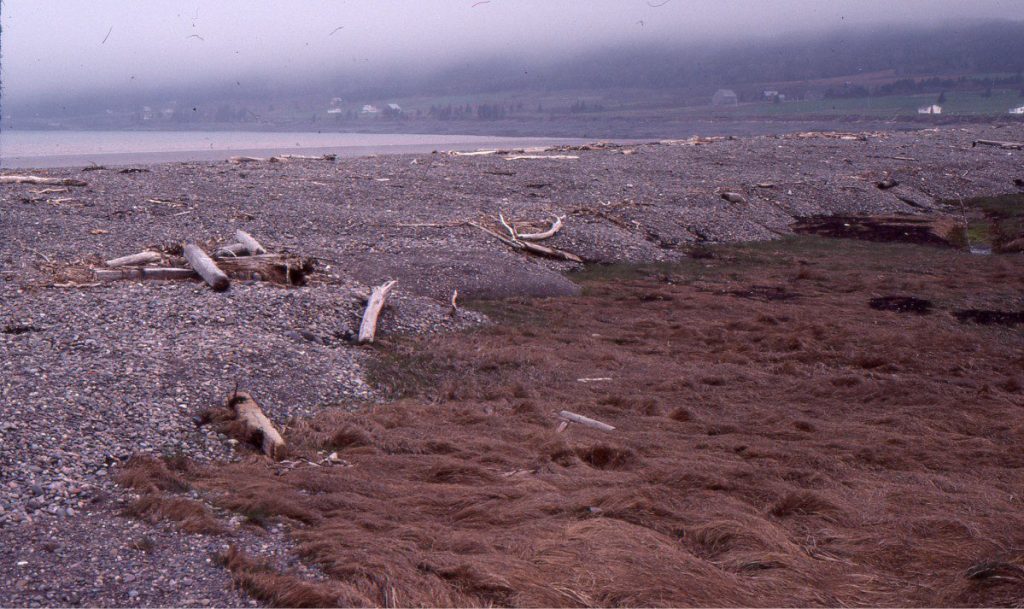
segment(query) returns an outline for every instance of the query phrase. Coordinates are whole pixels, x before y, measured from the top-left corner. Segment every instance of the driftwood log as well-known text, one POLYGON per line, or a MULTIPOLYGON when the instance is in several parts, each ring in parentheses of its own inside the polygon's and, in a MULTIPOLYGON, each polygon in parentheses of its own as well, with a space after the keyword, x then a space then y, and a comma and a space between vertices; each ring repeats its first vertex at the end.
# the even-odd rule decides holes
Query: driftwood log
POLYGON ((562 410, 558 416, 565 422, 572 422, 603 431, 609 432, 615 430, 615 427, 599 421, 566 410, 562 410))
POLYGON ((202 249, 193 244, 186 244, 184 248, 184 256, 193 269, 216 291, 222 291, 227 290, 230 286, 230 279, 202 249))
POLYGON ((246 246, 241 243, 234 243, 218 248, 213 254, 213 258, 235 257, 248 255, 248 250, 246 246))
POLYGON ((159 252, 149 251, 144 251, 139 253, 108 260, 104 263, 108 267, 114 267, 142 265, 153 262, 157 262, 161 260, 162 256, 159 252))
POLYGON ((135 280, 172 280, 195 279, 199 277, 194 270, 182 268, 170 268, 137 267, 133 268, 98 269, 93 272, 97 281, 135 280))
POLYGON ((1001 141, 991 140, 976 140, 972 143, 972 147, 980 146, 978 145, 997 147, 1003 149, 1024 150, 1024 142, 1001 141))
MULTIPOLYGON (((514 240, 504 236, 475 222, 469 221, 468 224, 477 228, 485 232, 514 249, 522 250, 547 257, 575 262, 582 263, 582 259, 574 254, 528 241, 514 240)), ((508 225, 503 222, 509 229, 508 225)))
POLYGON ((273 282, 286 285, 299 286, 306 284, 306 275, 314 269, 312 260, 277 254, 265 254, 254 256, 243 256, 235 258, 219 258, 217 264, 228 276, 244 279, 254 279, 273 282))
POLYGON ((254 238, 248 233, 242 230, 236 230, 235 237, 238 242, 244 246, 250 255, 256 255, 265 254, 266 252, 265 248, 254 238))
POLYGON ((248 437, 251 442, 260 446, 264 454, 276 460, 284 456, 285 442, 272 423, 249 393, 237 391, 228 397, 227 407, 233 411, 237 420, 244 425, 248 437))
POLYGON ((87 186, 86 182, 80 180, 45 177, 26 175, 6 175, 0 177, 0 184, 24 183, 33 184, 57 185, 72 186, 87 186))
POLYGON ((388 296, 397 282, 392 280, 373 288, 362 319, 358 336, 359 344, 372 343, 374 340, 379 316, 382 309, 388 296))

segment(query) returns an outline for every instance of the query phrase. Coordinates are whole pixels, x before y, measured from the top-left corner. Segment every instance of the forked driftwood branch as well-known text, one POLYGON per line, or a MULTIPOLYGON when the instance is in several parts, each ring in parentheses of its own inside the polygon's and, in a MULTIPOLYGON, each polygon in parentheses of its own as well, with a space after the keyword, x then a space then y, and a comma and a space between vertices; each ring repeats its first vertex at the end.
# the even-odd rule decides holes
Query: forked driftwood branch
POLYGON ((392 280, 373 288, 362 319, 358 336, 358 340, 359 344, 372 343, 374 340, 379 316, 387 298, 397 281, 392 280))
POLYGON ((279 459, 284 456, 285 441, 249 393, 236 391, 229 396, 226 406, 233 411, 237 420, 243 423, 250 441, 259 444, 264 454, 275 460, 279 459))
POLYGON ((478 223, 471 221, 466 223, 487 233, 512 248, 551 258, 580 263, 584 262, 581 258, 574 254, 521 239, 514 228, 505 219, 503 214, 499 213, 499 221, 509 233, 509 237, 504 236, 478 223))

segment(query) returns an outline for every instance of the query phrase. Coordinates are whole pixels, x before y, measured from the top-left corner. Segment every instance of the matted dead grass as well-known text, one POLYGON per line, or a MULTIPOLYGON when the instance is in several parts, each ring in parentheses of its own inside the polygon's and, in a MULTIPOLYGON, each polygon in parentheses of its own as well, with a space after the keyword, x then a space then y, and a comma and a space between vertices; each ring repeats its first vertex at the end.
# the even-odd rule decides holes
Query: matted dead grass
POLYGON ((1018 257, 971 257, 951 250, 807 239, 724 249, 677 268, 591 271, 582 297, 487 304, 498 325, 457 336, 437 336, 382 346, 375 378, 404 397, 357 414, 332 409, 286 430, 293 453, 316 460, 333 451, 349 465, 282 467, 258 459, 177 473, 222 507, 288 522, 302 559, 321 567, 327 582, 302 582, 235 554, 227 561, 238 581, 272 604, 329 604, 399 606, 591 606, 1018 605, 1024 603, 1024 422, 1024 335, 1011 327, 959 322, 952 312, 964 308, 1021 309, 1024 269, 1018 257), (870 299, 892 295, 925 299, 934 304, 930 315, 871 309, 870 299), (560 435, 554 414, 565 409, 607 422, 617 429, 607 434, 573 424, 560 435), (795 296, 781 300, 755 296, 784 292, 795 296))

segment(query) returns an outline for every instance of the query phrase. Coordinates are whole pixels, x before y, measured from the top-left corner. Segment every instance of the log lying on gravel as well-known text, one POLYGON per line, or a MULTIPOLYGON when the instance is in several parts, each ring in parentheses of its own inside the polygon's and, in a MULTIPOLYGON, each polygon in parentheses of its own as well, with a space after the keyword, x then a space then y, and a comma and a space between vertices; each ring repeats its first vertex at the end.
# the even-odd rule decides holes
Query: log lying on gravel
POLYGON ((563 421, 576 423, 599 430, 609 432, 615 430, 615 427, 599 421, 569 411, 563 410, 558 415, 563 421))
POLYGON ((87 183, 81 180, 34 176, 28 175, 8 175, 4 176, 0 176, 0 184, 24 183, 33 184, 59 185, 70 186, 87 186, 87 183))
POLYGON ((266 252, 265 248, 254 238, 248 233, 240 229, 236 230, 235 237, 238 242, 244 246, 250 255, 256 255, 265 254, 266 252))
POLYGON ((213 258, 235 257, 248 255, 248 250, 246 246, 240 243, 234 243, 222 247, 216 250, 213 254, 213 258))
POLYGON ((259 157, 243 156, 234 156, 229 158, 226 160, 230 163, 236 164, 254 162, 264 162, 269 159, 259 157))
POLYGON ((229 276, 246 280, 255 279, 287 285, 298 286, 305 285, 307 276, 313 269, 313 261, 288 255, 272 254, 265 254, 256 256, 244 256, 233 258, 227 257, 218 259, 217 263, 220 269, 229 276))
POLYGON ((253 443, 259 445, 264 454, 275 460, 279 459, 284 456, 285 442, 272 423, 249 393, 236 391, 229 397, 227 405, 235 414, 237 420, 245 426, 249 440, 253 443))
POLYGON ((153 262, 157 262, 161 260, 162 256, 159 252, 149 251, 144 251, 139 253, 108 260, 104 264, 109 267, 133 266, 142 265, 153 262))
POLYGON ((358 340, 359 344, 370 343, 374 341, 379 315, 385 303, 386 299, 397 282, 394 279, 379 286, 374 287, 368 302, 362 319, 358 336, 358 340))
POLYGON ((183 280, 199 278, 194 270, 182 268, 163 268, 144 267, 138 268, 98 269, 93 272, 97 281, 138 280, 183 280))
POLYGON ((1003 149, 1024 150, 1024 142, 1001 141, 991 140, 976 140, 972 142, 972 148, 980 145, 997 147, 1003 149))
POLYGON ((186 244, 184 248, 184 255, 191 266, 215 291, 222 291, 227 290, 230 286, 230 279, 202 249, 193 244, 186 244))

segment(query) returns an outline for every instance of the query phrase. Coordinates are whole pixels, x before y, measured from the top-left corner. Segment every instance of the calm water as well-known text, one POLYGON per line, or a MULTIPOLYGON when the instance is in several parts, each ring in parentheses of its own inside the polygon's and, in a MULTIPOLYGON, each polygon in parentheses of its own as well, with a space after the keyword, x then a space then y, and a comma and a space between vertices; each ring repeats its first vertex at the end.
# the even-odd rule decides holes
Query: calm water
POLYGON ((270 156, 276 154, 320 154, 333 153, 342 156, 354 156, 389 153, 416 153, 434 150, 471 150, 495 147, 518 147, 564 143, 575 143, 581 141, 567 138, 508 138, 485 136, 400 134, 216 132, 30 131, 9 131, 0 132, 0 167, 9 168, 83 166, 95 163, 110 165, 202 160, 221 160, 234 155, 270 156))

